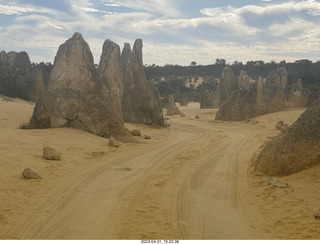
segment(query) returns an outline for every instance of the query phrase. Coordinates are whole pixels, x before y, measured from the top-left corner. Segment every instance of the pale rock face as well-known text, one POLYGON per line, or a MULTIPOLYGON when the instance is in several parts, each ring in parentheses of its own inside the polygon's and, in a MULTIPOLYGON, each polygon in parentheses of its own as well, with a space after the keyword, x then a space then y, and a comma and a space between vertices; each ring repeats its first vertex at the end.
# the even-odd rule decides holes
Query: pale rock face
POLYGON ((174 98, 171 94, 168 98, 168 102, 166 108, 167 108, 167 112, 166 114, 167 116, 182 115, 182 113, 176 105, 174 99, 174 98))
POLYGON ((292 174, 319 164, 320 152, 319 148, 320 148, 320 99, 317 99, 291 126, 278 136, 271 139, 264 148, 260 154, 255 165, 255 171, 260 174, 270 175, 272 176, 292 174))
POLYGON ((238 87, 240 88, 244 88, 249 89, 250 87, 250 78, 246 73, 246 72, 242 70, 242 72, 241 70, 238 78, 238 87))
POLYGON ((0 54, 0 93, 12 97, 19 97, 27 100, 36 102, 42 95, 44 91, 44 86, 42 74, 42 70, 38 68, 31 68, 31 63, 28 54, 25 52, 9 52, 7 53, 3 51, 0 54))
POLYGON ((183 96, 180 102, 180 106, 188 106, 189 101, 185 98, 183 96))
POLYGON ((87 131, 94 134, 105 137, 114 136, 116 139, 124 141, 131 141, 132 137, 129 132, 124 126, 120 108, 121 94, 121 75, 119 69, 119 53, 114 45, 108 41, 105 43, 101 57, 101 68, 97 71, 94 66, 93 57, 89 47, 80 33, 75 33, 72 37, 59 47, 51 74, 51 78, 46 92, 42 98, 36 105, 33 115, 30 121, 30 128, 42 128, 71 127, 87 131), (112 74, 115 69, 118 73, 112 74), (105 60, 110 59, 110 62, 105 60))
MULTIPOLYGON (((250 84, 247 75, 241 71, 238 81, 240 84, 232 86, 237 88, 231 92, 228 89, 226 94, 229 94, 228 98, 221 104, 218 112, 216 115, 216 120, 231 120, 235 121, 240 120, 278 111, 284 109, 285 105, 285 90, 288 75, 285 68, 280 68, 271 72, 266 79, 259 77, 254 84, 250 84)), ((230 70, 227 70, 229 80, 234 80, 230 70)), ((220 86, 220 96, 222 95, 220 86)), ((231 84, 231 82, 227 82, 227 84, 231 84)), ((227 86, 231 88, 231 85, 227 86)))
POLYGON ((132 52, 129 43, 125 43, 122 53, 122 67, 124 78, 124 87, 122 104, 122 108, 124 119, 127 122, 151 124, 160 125, 163 121, 162 109, 160 105, 160 97, 153 84, 146 79, 142 58, 142 49, 143 45, 141 39, 136 39, 132 52))
POLYGON ((109 40, 106 40, 103 46, 102 53, 99 65, 99 79, 101 83, 102 87, 101 92, 106 96, 112 96, 112 102, 113 110, 117 112, 114 116, 117 116, 119 120, 123 122, 122 106, 123 92, 123 76, 121 64, 120 47, 115 43, 109 40))
POLYGON ((215 90, 217 91, 213 91, 205 90, 205 91, 202 96, 200 107, 200 109, 217 108, 219 107, 220 101, 220 96, 219 89, 215 90))
POLYGON ((301 80, 302 79, 298 79, 298 80, 287 87, 286 92, 286 107, 308 107, 310 102, 309 96, 310 98, 311 93, 309 89, 303 87, 301 80))
POLYGON ((238 87, 236 78, 233 72, 230 68, 226 66, 223 70, 220 80, 219 88, 220 90, 220 104, 222 104, 228 100, 230 96, 233 91, 237 90, 238 87))
POLYGON ((288 76, 287 72, 285 68, 279 68, 279 69, 272 71, 265 80, 261 81, 261 77, 259 80, 258 83, 258 89, 256 99, 256 105, 254 109, 254 116, 257 116, 265 114, 283 110, 285 107, 285 88, 288 80, 288 76))

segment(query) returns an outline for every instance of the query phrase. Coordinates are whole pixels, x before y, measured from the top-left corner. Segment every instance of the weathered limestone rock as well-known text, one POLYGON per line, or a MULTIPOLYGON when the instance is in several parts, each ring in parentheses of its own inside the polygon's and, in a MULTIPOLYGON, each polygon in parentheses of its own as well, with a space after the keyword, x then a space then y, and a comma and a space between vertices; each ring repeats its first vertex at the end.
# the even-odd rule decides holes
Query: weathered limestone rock
POLYGON ((269 177, 267 180, 268 185, 272 185, 277 187, 280 188, 286 188, 288 187, 288 183, 283 180, 276 177, 269 177))
POLYGON ((258 158, 255 167, 255 172, 274 176, 279 175, 288 175, 311 167, 320 163, 319 159, 320 157, 320 99, 317 99, 290 127, 281 134, 271 139, 264 148, 258 158))
POLYGON ((167 110, 166 116, 182 115, 182 113, 176 105, 174 99, 174 98, 171 94, 168 98, 168 102, 166 106, 167 110))
POLYGON ((130 132, 133 136, 141 136, 141 131, 139 129, 135 129, 130 132))
POLYGON ((200 109, 218 108, 220 103, 220 94, 218 88, 216 91, 212 91, 206 90, 204 92, 201 100, 200 109))
POLYGON ((30 169, 31 168, 27 168, 22 172, 22 176, 26 179, 41 179, 40 175, 36 172, 30 169))
POLYGON ((276 130, 277 129, 281 131, 283 131, 288 128, 288 125, 286 124, 281 120, 276 124, 275 128, 276 126, 276 130))
POLYGON ((257 116, 269 113, 280 111, 285 108, 285 88, 288 80, 288 76, 287 72, 285 68, 279 68, 271 72, 265 80, 259 79, 258 81, 255 96, 256 94, 255 103, 254 116, 257 116))
POLYGON ((124 78, 124 87, 122 104, 122 108, 124 119, 127 122, 161 125, 164 123, 162 111, 160 104, 160 97, 154 85, 146 79, 142 58, 142 49, 143 45, 141 39, 136 39, 132 52, 129 43, 125 43, 122 53, 122 66, 124 78))
POLYGON ((244 88, 249 89, 250 87, 250 78, 246 73, 245 71, 241 70, 238 78, 238 87, 240 88, 244 88))
POLYGON ((244 120, 248 117, 254 117, 252 116, 248 116, 250 109, 249 103, 245 102, 247 101, 247 97, 245 96, 241 96, 241 94, 239 91, 235 91, 230 94, 230 95, 229 99, 221 105, 220 104, 219 110, 216 115, 216 120, 222 120, 231 121, 244 120))
POLYGON ((68 39, 65 43, 60 46, 54 61, 54 66, 51 72, 51 77, 46 92, 39 102, 35 106, 34 112, 29 124, 29 128, 46 128, 71 127, 87 131, 100 136, 107 137, 114 136, 117 140, 126 141, 132 141, 133 139, 129 132, 125 127, 121 111, 121 98, 122 94, 119 49, 115 44, 107 40, 103 47, 103 52, 101 56, 100 66, 97 71, 94 66, 93 57, 88 44, 85 41, 80 33, 75 33, 72 38, 68 39))
POLYGON ((32 69, 28 54, 25 52, 5 52, 3 50, 0 54, 0 93, 10 97, 19 97, 27 100, 36 102, 42 95, 44 91, 44 85, 41 68, 37 67, 33 68, 32 69))
POLYGON ((183 96, 180 102, 180 106, 188 106, 189 101, 185 98, 183 96))
POLYGON ((308 107, 310 102, 310 98, 311 93, 309 89, 303 87, 301 80, 302 79, 299 79, 286 88, 286 98, 287 102, 286 103, 286 107, 308 107))
POLYGON ((116 141, 116 139, 114 137, 110 137, 109 142, 109 146, 117 148, 121 145, 116 141))
POLYGON ((43 158, 49 160, 51 160, 60 161, 61 159, 60 153, 55 150, 54 148, 48 147, 44 147, 43 150, 43 158))
POLYGON ((230 68, 226 66, 223 70, 222 74, 221 75, 219 87, 220 93, 220 104, 222 104, 228 100, 230 96, 233 91, 237 90, 238 86, 236 78, 233 72, 230 68))
MULTIPOLYGON (((266 79, 260 77, 255 83, 251 84, 243 81, 248 79, 242 74, 242 85, 238 87, 238 89, 231 92, 225 102, 221 104, 219 110, 216 115, 216 120, 230 120, 235 121, 240 120, 278 111, 284 109, 285 105, 285 88, 287 81, 287 73, 285 68, 279 68, 278 70, 272 71, 266 79)), ((228 74, 231 78, 232 75, 228 74)))
POLYGON ((149 135, 144 135, 144 139, 151 139, 151 136, 149 135))
POLYGON ((121 140, 121 137, 128 137, 127 141, 129 138, 129 131, 124 128, 124 123, 122 111, 123 85, 123 75, 122 71, 121 62, 120 47, 115 43, 107 39, 104 43, 100 60, 98 72, 101 89, 101 95, 110 101, 105 101, 105 106, 110 106, 109 108, 105 107, 105 115, 104 119, 107 120, 110 125, 108 125, 108 130, 111 132, 106 132, 107 136, 112 135, 121 140))

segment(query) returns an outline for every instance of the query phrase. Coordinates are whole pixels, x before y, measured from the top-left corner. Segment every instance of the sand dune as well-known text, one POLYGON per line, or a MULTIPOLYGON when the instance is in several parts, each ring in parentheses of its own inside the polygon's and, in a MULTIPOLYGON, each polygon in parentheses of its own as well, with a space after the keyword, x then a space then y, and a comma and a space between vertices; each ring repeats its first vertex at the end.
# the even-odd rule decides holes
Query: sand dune
POLYGON ((191 103, 186 107, 178 107, 187 117, 173 116, 169 121, 170 127, 160 129, 138 124, 126 124, 127 128, 132 129, 136 128, 151 136, 151 141, 136 136, 137 143, 121 144, 120 148, 108 147, 108 140, 85 132, 67 128, 39 130, 23 130, 19 128, 21 123, 28 121, 32 114, 34 104, 17 99, 11 102, 0 100, 0 239, 275 239, 318 239, 320 223, 312 214, 319 209, 317 192, 320 185, 318 178, 320 167, 313 168, 284 178, 289 184, 289 188, 277 188, 266 185, 266 177, 253 175, 251 164, 259 151, 269 137, 280 133, 275 128, 275 124, 281 119, 290 125, 305 109, 292 109, 255 118, 248 122, 224 122, 214 121, 216 109, 199 110, 199 103, 191 103), (51 146, 61 153, 62 160, 56 162, 44 160, 41 155, 44 146, 51 146), (31 168, 43 177, 39 180, 24 180, 21 174, 24 168, 31 168))

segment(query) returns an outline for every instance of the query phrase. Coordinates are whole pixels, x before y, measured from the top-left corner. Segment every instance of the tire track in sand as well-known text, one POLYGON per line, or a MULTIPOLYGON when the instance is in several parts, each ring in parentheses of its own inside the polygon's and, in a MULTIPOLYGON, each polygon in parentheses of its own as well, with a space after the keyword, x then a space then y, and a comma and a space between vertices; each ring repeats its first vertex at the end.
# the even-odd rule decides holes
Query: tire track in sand
POLYGON ((247 133, 234 127, 228 127, 222 124, 214 124, 201 121, 179 120, 171 127, 175 135, 167 141, 162 141, 156 145, 147 146, 137 151, 131 151, 127 154, 108 155, 110 163, 101 161, 85 165, 77 174, 61 182, 43 201, 37 212, 30 215, 15 228, 11 235, 24 239, 252 239, 256 237, 250 228, 238 189, 238 158, 247 142, 249 137, 247 133), (124 162, 134 171, 124 171, 114 170, 114 166, 120 165, 124 162))
POLYGON ((10 236, 23 239, 117 239, 116 232, 113 227, 117 225, 117 219, 113 219, 115 209, 122 203, 128 202, 135 192, 140 187, 139 183, 149 172, 154 170, 161 165, 156 163, 164 160, 172 154, 178 151, 186 140, 191 140, 197 135, 193 133, 185 133, 184 129, 178 130, 177 135, 171 140, 162 142, 157 145, 153 145, 145 151, 138 151, 120 155, 112 156, 108 160, 113 163, 88 163, 73 176, 61 182, 45 197, 38 210, 29 215, 10 231, 10 236), (127 171, 115 170, 116 165, 122 165, 125 161, 127 166, 134 169, 133 171, 127 171))

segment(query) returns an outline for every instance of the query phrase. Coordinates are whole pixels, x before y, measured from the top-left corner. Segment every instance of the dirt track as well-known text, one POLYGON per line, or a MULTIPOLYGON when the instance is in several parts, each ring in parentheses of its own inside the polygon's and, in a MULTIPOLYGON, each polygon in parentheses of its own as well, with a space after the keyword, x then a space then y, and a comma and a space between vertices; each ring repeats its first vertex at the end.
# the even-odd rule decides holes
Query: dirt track
POLYGON ((252 210, 244 207, 243 202, 247 201, 248 186, 246 181, 248 164, 239 165, 239 159, 242 155, 244 149, 249 146, 250 133, 245 130, 223 124, 193 119, 171 118, 172 125, 167 133, 167 137, 155 143, 132 145, 125 149, 126 153, 117 153, 105 155, 99 155, 93 160, 89 160, 79 168, 75 170, 70 177, 65 177, 57 182, 53 188, 42 196, 36 211, 32 211, 31 216, 27 215, 10 231, 10 236, 26 239, 243 239, 261 238, 261 234, 256 229, 248 214, 253 215, 252 210), (131 167, 131 171, 122 167, 131 167))
POLYGON ((201 110, 191 107, 182 108, 186 118, 174 117, 168 122, 172 125, 169 129, 153 129, 146 126, 128 124, 129 128, 138 128, 152 135, 152 140, 138 139, 138 144, 122 145, 120 149, 107 149, 105 140, 76 130, 64 129, 25 131, 12 129, 11 135, 17 133, 21 141, 28 142, 31 135, 34 143, 25 148, 23 154, 30 150, 34 155, 41 145, 54 144, 62 154, 62 162, 54 165, 45 161, 38 156, 29 156, 36 161, 33 165, 44 178, 40 181, 29 182, 18 178, 15 184, 32 193, 35 199, 28 196, 18 198, 9 190, 3 194, 6 199, 13 198, 12 205, 2 208, 12 211, 0 212, 0 224, 6 228, 0 235, 1 239, 221 239, 274 239, 274 233, 265 230, 266 213, 261 213, 257 202, 257 197, 250 186, 250 161, 263 143, 270 131, 262 126, 243 122, 229 123, 220 123, 213 120, 214 110, 201 110), (196 113, 200 113, 200 119, 193 118, 196 113), (127 171, 125 167, 133 169, 127 171))

